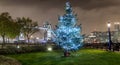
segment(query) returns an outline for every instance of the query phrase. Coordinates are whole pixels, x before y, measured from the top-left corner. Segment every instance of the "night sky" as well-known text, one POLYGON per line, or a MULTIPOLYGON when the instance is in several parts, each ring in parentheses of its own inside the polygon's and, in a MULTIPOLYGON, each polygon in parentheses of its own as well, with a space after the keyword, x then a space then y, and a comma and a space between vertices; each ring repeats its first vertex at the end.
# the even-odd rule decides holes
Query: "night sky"
MULTIPOLYGON (((70 1, 70 2, 72 5, 74 12, 75 14, 76 12, 78 16, 76 17, 80 20, 78 20, 78 24, 82 23, 82 33, 90 33, 90 32, 95 30, 100 31, 106 31, 107 29, 106 23, 109 21, 113 23, 114 22, 119 22, 120 20, 120 0, 4 0, 0 0, 0 13, 5 12, 9 12, 10 14, 13 18, 20 17, 29 17, 35 21, 39 21, 38 22, 41 27, 43 24, 43 22, 48 21, 51 23, 53 24, 51 25, 56 25, 58 21, 58 15, 63 15, 65 13, 64 9, 65 3, 66 1, 70 1)), ((112 28, 113 30, 113 26, 112 24, 112 28)))

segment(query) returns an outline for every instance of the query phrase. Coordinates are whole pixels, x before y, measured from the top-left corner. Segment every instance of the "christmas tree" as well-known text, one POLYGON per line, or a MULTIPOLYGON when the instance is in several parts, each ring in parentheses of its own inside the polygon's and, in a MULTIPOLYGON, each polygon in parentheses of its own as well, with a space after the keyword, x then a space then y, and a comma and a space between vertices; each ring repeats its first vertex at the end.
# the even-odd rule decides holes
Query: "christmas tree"
POLYGON ((81 48, 83 40, 83 38, 81 34, 81 26, 76 25, 77 23, 76 14, 75 16, 72 10, 71 4, 68 2, 66 2, 65 10, 66 12, 64 15, 59 17, 58 21, 58 25, 56 27, 55 32, 54 30, 55 35, 55 39, 54 40, 56 44, 57 42, 57 46, 58 45, 62 48, 63 48, 65 52, 65 56, 67 56, 67 53, 70 51, 74 51, 79 49, 80 48, 81 48))

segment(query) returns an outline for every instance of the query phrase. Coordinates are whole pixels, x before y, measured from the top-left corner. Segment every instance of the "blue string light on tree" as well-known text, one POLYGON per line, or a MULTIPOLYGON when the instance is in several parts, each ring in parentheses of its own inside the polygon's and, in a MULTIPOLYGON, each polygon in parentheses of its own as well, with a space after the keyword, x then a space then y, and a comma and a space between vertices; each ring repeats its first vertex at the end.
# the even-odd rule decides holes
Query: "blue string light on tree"
POLYGON ((72 8, 69 2, 66 2, 66 7, 65 8, 66 14, 64 14, 64 15, 59 17, 58 22, 58 24, 54 32, 56 36, 54 40, 57 44, 58 45, 62 47, 60 48, 62 48, 67 52, 73 50, 77 50, 82 47, 83 43, 82 45, 83 41, 83 38, 81 34, 81 26, 76 25, 77 23, 76 15, 73 14, 72 8))

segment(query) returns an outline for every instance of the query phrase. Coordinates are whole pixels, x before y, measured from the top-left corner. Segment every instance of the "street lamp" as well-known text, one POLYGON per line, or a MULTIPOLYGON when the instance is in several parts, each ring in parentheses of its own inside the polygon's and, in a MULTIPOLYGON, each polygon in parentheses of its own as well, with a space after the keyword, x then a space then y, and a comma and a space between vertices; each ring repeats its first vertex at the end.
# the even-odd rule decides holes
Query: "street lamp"
POLYGON ((108 49, 111 50, 111 42, 112 44, 111 38, 111 34, 110 30, 111 24, 110 22, 107 23, 108 29, 108 37, 109 35, 108 42, 108 49))

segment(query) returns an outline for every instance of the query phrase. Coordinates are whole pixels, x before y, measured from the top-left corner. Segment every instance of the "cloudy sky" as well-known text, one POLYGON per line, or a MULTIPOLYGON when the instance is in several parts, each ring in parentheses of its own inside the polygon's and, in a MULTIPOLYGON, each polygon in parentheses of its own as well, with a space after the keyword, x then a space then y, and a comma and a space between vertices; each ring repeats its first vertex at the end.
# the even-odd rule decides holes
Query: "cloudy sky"
MULTIPOLYGON (((89 33, 95 30, 100 31, 105 31, 107 30, 106 23, 109 21, 113 23, 114 22, 119 22, 120 20, 120 0, 0 0, 0 13, 5 12, 9 12, 10 14, 13 18, 20 17, 29 17, 35 21, 39 21, 38 22, 41 27, 43 24, 43 22, 48 21, 51 23, 53 24, 51 25, 56 25, 58 21, 58 15, 63 15, 65 13, 64 9, 65 3, 66 1, 70 1, 72 5, 74 12, 78 14, 78 24, 81 23, 82 25, 82 33, 89 33)), ((112 31, 113 29, 113 24, 112 26, 112 31)))

